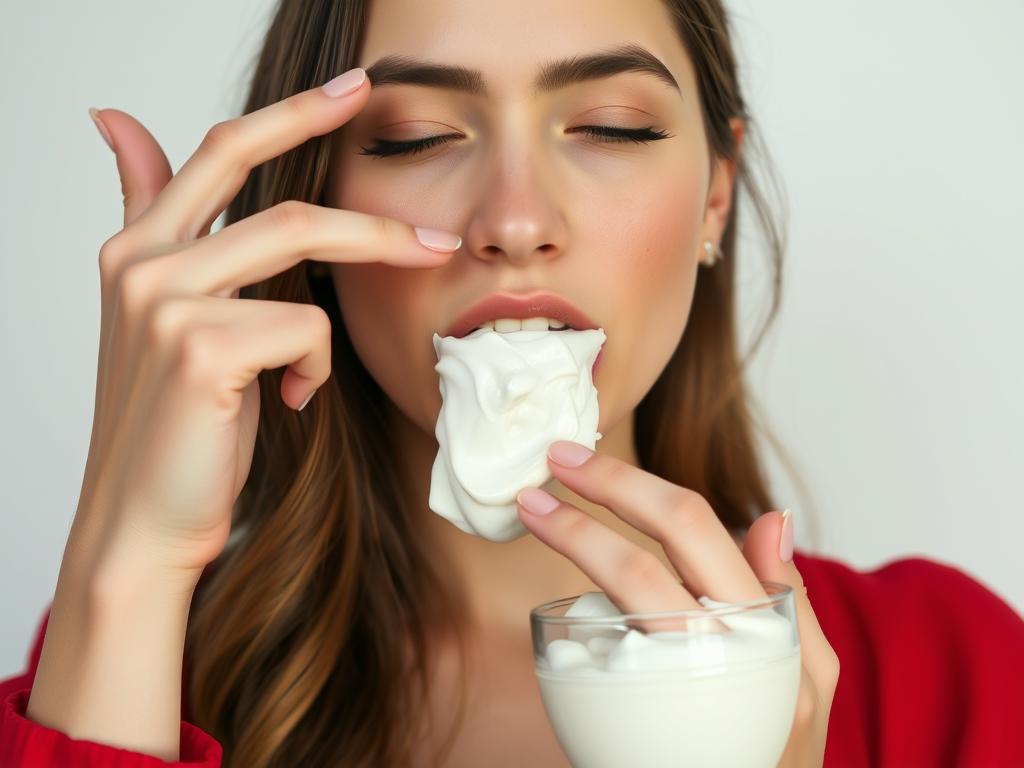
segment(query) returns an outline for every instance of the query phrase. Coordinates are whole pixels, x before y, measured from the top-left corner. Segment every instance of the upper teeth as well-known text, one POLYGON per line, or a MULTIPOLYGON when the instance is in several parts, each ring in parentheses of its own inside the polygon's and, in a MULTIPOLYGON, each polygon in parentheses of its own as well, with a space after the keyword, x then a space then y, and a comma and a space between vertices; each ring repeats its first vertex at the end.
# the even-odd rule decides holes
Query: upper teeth
POLYGON ((511 332, 523 330, 533 331, 540 330, 559 330, 568 327, 565 323, 553 318, 543 317, 532 317, 523 319, 513 318, 501 318, 483 323, 479 328, 485 328, 499 332, 511 332))

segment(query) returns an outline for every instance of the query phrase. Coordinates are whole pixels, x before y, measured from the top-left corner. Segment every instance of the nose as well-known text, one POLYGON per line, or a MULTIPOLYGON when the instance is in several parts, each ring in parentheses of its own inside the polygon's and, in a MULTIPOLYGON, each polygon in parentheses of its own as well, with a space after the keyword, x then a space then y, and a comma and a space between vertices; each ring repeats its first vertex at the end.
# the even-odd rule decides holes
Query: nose
POLYGON ((507 155, 502 159, 495 159, 491 171, 481 176, 478 201, 473 209, 465 232, 463 249, 476 259, 490 263, 505 261, 521 267, 534 262, 555 259, 566 250, 568 236, 564 203, 553 174, 543 169, 535 153, 532 158, 518 152, 514 158, 507 155))

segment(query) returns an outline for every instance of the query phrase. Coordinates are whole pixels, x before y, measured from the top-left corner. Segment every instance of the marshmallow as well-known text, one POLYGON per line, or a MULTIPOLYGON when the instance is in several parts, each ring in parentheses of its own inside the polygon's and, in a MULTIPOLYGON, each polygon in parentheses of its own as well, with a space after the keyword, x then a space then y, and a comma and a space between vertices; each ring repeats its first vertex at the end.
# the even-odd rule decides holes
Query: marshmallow
MULTIPOLYGON (((578 667, 600 670, 609 674, 648 671, 683 670, 693 671, 756 662, 761 659, 783 656, 793 651, 793 634, 790 622, 768 607, 722 616, 716 619, 728 629, 725 633, 702 626, 703 619, 689 619, 695 631, 661 631, 642 633, 619 622, 591 626, 577 625, 568 627, 568 637, 575 646, 572 665, 558 663, 566 656, 564 647, 556 651, 557 659, 549 656, 547 660, 556 672, 578 667)), ((622 614, 602 592, 582 594, 564 613, 566 618, 616 618, 622 614)), ((732 605, 702 595, 697 601, 706 608, 713 609, 732 605)))

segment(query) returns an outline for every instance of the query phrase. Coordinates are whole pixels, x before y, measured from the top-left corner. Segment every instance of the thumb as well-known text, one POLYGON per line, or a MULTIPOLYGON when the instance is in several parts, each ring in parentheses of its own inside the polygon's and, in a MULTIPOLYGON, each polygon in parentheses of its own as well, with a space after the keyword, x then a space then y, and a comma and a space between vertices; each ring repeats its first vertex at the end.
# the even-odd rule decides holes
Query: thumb
POLYGON ((101 134, 114 153, 121 183, 124 209, 124 226, 126 227, 140 217, 172 177, 172 171, 166 155, 152 134, 136 119, 124 112, 114 109, 97 110, 92 107, 89 111, 101 134))
POLYGON ((792 545, 782 546, 784 522, 789 528, 788 536, 792 535, 792 520, 786 521, 781 513, 775 511, 762 514, 750 527, 744 541, 743 554, 759 580, 783 583, 792 588, 804 661, 811 666, 827 656, 830 648, 809 600, 802 576, 792 560, 783 560, 782 556, 791 556, 792 545))

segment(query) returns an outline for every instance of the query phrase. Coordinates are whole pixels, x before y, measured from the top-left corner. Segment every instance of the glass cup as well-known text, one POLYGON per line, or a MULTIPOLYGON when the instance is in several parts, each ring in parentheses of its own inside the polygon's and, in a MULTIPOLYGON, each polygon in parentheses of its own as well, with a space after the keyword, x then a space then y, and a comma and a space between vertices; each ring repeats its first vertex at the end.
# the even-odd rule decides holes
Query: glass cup
POLYGON ((594 768, 710 766, 775 768, 785 748, 795 715, 801 669, 799 638, 793 590, 787 585, 763 580, 766 597, 731 603, 699 598, 705 608, 642 614, 621 614, 601 591, 562 599, 533 608, 530 617, 536 672, 546 712, 561 746, 574 768, 594 768))

